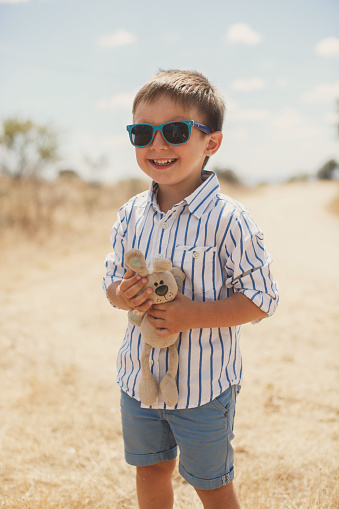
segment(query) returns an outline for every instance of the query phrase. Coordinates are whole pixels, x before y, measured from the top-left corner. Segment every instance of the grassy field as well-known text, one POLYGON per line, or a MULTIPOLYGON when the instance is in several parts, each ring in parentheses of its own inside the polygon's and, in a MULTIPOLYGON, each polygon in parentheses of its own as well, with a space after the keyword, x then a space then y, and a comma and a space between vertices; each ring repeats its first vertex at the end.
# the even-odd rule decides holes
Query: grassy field
MULTIPOLYGON (((110 308, 101 289, 105 255, 110 249, 109 234, 116 210, 129 196, 148 185, 137 181, 106 187, 65 179, 53 184, 0 181, 0 194, 0 378, 1 394, 0 417, 0 507, 18 509, 137 509, 133 468, 125 464, 120 423, 119 390, 115 382, 115 360, 126 324, 126 312, 110 308)), ((339 463, 338 428, 339 246, 338 184, 334 182, 315 182, 263 187, 256 189, 233 188, 224 190, 246 204, 265 232, 267 247, 274 257, 273 269, 280 285, 281 303, 275 316, 257 325, 246 325, 243 329, 244 384, 238 400, 235 429, 236 481, 243 509, 334 509, 339 507, 338 470, 339 463)), ((176 509, 197 509, 201 507, 197 497, 176 470, 173 478, 176 509)))

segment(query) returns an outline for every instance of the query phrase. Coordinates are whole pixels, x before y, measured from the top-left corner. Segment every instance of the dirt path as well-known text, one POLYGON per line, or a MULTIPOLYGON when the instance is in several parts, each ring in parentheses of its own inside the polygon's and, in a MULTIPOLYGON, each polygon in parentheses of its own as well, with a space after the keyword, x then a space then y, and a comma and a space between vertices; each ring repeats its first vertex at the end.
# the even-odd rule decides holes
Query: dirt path
MULTIPOLYGON (((109 230, 116 214, 106 213, 96 220, 96 232, 91 223, 86 234, 61 242, 55 241, 39 246, 21 241, 2 248, 0 255, 0 369, 1 398, 0 419, 0 501, 3 507, 46 508, 135 508, 134 470, 124 464, 119 409, 119 390, 115 383, 115 360, 126 322, 125 312, 115 310, 106 302, 101 287, 104 257, 109 249, 109 230)), ((266 233, 266 243, 274 258, 274 272, 279 282, 282 302, 276 316, 256 326, 244 326, 242 342, 245 376, 243 389, 239 397, 236 424, 236 478, 244 508, 334 508, 338 445, 338 401, 339 219, 325 209, 338 190, 336 184, 319 182, 265 188, 239 196, 266 233)), ((176 471, 174 479, 176 491, 176 508, 198 508, 200 504, 176 471)))

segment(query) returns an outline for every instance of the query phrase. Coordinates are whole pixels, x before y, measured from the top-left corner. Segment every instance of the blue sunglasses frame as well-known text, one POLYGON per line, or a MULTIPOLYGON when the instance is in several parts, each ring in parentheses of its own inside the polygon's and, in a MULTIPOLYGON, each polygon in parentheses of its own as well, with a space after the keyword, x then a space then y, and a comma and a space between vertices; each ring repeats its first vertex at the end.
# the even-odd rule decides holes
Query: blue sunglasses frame
POLYGON ((161 132, 162 136, 166 142, 171 145, 179 145, 187 143, 189 140, 191 135, 191 131, 192 127, 195 127, 206 134, 211 134, 212 130, 206 126, 193 120, 187 121, 174 121, 168 122, 161 124, 156 125, 154 124, 149 124, 143 123, 127 125, 126 128, 129 133, 130 140, 133 146, 138 147, 145 147, 151 144, 155 136, 155 132, 158 130, 161 132), (163 131, 163 127, 172 124, 179 124, 177 123, 185 124, 188 128, 188 139, 181 143, 172 143, 168 141, 164 135, 163 131), (132 136, 133 136, 132 129, 136 126, 149 126, 153 128, 151 139, 147 144, 143 145, 138 145, 133 143, 132 136))

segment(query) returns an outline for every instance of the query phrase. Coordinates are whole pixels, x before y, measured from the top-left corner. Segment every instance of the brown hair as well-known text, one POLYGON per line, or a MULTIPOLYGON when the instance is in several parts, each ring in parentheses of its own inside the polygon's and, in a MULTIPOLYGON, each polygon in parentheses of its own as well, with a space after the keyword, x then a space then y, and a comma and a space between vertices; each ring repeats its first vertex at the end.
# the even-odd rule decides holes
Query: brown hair
POLYGON ((138 105, 142 102, 151 102, 157 95, 164 95, 186 108, 195 108, 202 114, 204 123, 213 131, 221 131, 223 123, 225 108, 224 100, 218 90, 200 73, 196 71, 182 70, 177 70, 161 70, 146 83, 139 91, 134 99, 133 108, 133 115, 138 105))

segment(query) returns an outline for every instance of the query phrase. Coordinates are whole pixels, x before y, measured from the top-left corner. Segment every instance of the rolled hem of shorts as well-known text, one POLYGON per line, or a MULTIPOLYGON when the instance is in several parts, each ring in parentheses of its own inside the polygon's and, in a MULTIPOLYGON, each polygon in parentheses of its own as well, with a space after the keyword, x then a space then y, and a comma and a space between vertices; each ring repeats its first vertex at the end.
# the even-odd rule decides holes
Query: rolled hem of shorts
POLYGON ((234 480, 234 465, 228 473, 219 477, 211 479, 204 479, 195 477, 188 473, 182 465, 183 464, 179 464, 179 471, 183 478, 191 485, 195 488, 205 490, 209 490, 219 488, 228 484, 234 480))
POLYGON ((125 450, 125 459, 128 464, 134 466, 147 466, 152 465, 157 463, 171 460, 177 458, 177 445, 175 447, 167 451, 157 453, 147 454, 135 454, 129 453, 125 450))

